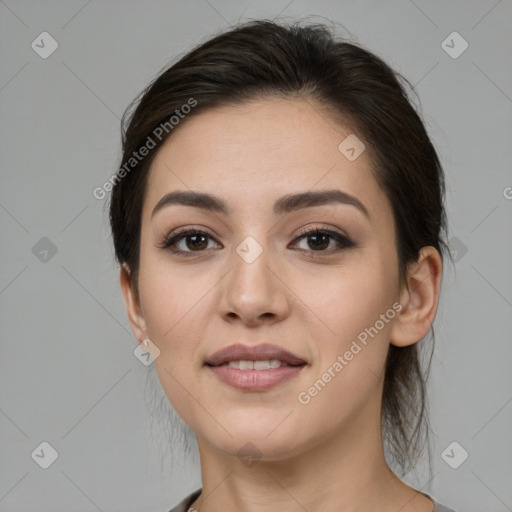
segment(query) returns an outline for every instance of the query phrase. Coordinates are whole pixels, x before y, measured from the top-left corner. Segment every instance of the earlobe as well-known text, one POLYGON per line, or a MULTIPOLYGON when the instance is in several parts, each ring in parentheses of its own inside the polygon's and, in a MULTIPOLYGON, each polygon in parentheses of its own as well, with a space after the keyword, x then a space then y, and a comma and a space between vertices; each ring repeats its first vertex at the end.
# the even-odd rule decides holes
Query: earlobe
POLYGON ((135 292, 131 274, 128 264, 124 262, 120 270, 120 284, 130 325, 135 337, 140 341, 148 336, 145 322, 141 309, 139 299, 135 292))
POLYGON ((438 251, 433 246, 426 246, 421 249, 417 262, 411 265, 408 273, 407 282, 402 291, 400 302, 403 307, 393 325, 391 333, 391 344, 402 347, 416 343, 426 336, 434 320, 438 307, 442 275, 442 259, 438 251))

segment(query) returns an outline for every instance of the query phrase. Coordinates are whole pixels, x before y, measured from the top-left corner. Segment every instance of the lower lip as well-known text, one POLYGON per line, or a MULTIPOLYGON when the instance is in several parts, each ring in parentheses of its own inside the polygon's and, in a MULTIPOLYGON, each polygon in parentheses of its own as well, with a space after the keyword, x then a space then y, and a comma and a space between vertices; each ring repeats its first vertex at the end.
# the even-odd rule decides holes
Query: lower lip
POLYGON ((282 366, 278 368, 265 370, 241 370, 227 366, 207 366, 222 382, 239 389, 246 391, 263 391, 271 388, 286 381, 299 373, 305 366, 282 366))

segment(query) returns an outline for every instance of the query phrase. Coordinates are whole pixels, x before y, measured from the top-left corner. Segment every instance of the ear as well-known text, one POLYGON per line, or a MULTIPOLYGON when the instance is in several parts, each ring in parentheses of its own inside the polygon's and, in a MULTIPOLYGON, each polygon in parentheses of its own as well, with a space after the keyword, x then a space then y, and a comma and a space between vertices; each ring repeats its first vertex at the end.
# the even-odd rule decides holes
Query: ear
POLYGON ((391 332, 391 344, 401 347, 413 344, 421 340, 428 332, 436 314, 439 300, 442 276, 442 259, 438 251, 432 245, 421 248, 418 260, 411 267, 408 272, 407 282, 401 293, 400 300, 402 307, 393 325, 391 332))
POLYGON ((120 282, 121 288, 124 298, 127 314, 131 328, 136 338, 140 342, 147 337, 147 330, 145 321, 142 312, 139 300, 135 291, 135 286, 132 281, 132 277, 127 263, 123 263, 120 272, 120 282))

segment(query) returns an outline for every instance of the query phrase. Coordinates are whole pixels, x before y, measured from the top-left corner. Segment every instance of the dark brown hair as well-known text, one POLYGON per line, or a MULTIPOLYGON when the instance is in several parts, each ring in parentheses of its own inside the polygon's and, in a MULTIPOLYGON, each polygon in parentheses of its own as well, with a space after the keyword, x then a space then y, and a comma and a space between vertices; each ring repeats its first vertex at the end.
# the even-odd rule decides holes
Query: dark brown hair
MULTIPOLYGON (((373 53, 352 42, 336 37, 325 24, 286 25, 264 20, 248 22, 214 37, 192 50, 158 76, 127 109, 123 117, 123 173, 118 173, 112 191, 110 207, 110 220, 117 261, 129 264, 136 294, 140 246, 141 216, 149 168, 158 149, 179 125, 168 122, 171 117, 180 114, 178 124, 215 106, 239 104, 249 100, 276 97, 299 97, 319 103, 334 121, 349 127, 365 144, 373 165, 374 178, 391 202, 396 228, 400 284, 404 285, 409 263, 417 261, 421 247, 434 246, 442 256, 446 249, 446 222, 444 206, 444 178, 441 164, 420 117, 408 98, 406 86, 413 91, 410 83, 373 53), (151 139, 153 148, 145 158, 135 161, 132 156, 151 139), (168 123, 164 136, 155 137, 160 127, 168 123), (191 98, 195 105, 184 117, 183 105, 192 105, 191 98), (127 169, 126 162, 134 164, 127 169)), ((391 461, 405 473, 415 465, 428 439, 428 425, 425 376, 422 372, 417 344, 403 347, 390 346, 387 359, 382 404, 382 421, 383 437, 391 461)))

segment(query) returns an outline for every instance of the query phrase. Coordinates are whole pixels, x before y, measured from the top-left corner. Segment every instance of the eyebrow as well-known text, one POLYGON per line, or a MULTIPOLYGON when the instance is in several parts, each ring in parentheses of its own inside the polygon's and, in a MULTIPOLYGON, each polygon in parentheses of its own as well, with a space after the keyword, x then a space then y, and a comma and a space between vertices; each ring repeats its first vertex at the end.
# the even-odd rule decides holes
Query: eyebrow
MULTIPOLYGON (((283 196, 274 203, 273 209, 275 214, 278 215, 306 208, 336 203, 350 205, 355 207, 369 219, 370 217, 367 209, 364 205, 358 198, 340 190, 334 189, 333 190, 311 191, 283 196)), ((194 207, 221 214, 228 215, 231 211, 226 202, 220 198, 210 194, 191 191, 174 191, 163 196, 152 210, 151 218, 159 211, 172 205, 182 205, 194 207)))

